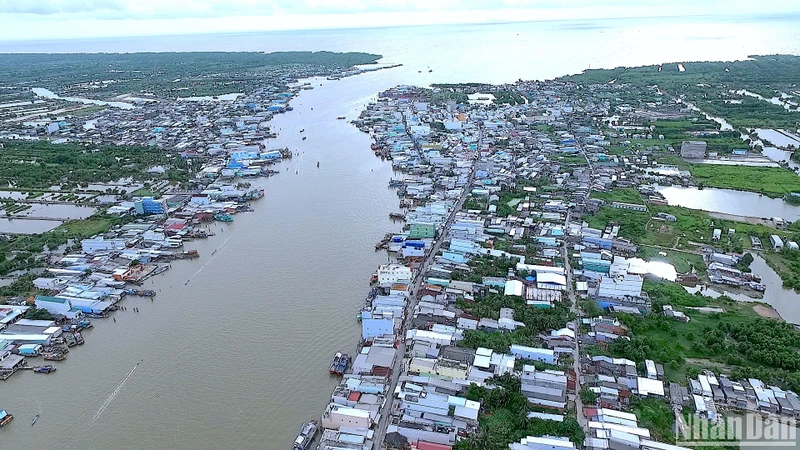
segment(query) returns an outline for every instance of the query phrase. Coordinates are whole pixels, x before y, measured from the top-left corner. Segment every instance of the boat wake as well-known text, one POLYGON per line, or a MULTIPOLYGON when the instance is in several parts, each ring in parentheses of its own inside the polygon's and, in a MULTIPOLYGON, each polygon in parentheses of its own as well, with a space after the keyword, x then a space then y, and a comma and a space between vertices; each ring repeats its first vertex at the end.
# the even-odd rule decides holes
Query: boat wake
MULTIPOLYGON (((123 377, 114 389, 105 399, 105 400, 96 412, 88 426, 93 425, 120 392, 126 383, 132 376, 143 360, 141 360, 123 377)), ((77 419, 74 425, 68 429, 60 436, 56 440, 51 447, 48 447, 49 450, 54 450, 63 447, 64 442, 80 427, 85 425, 84 421, 99 403, 102 399, 96 403, 77 419)))
POLYGON ((95 423, 114 399, 121 391, 126 383, 132 376, 141 363, 143 361, 139 361, 133 368, 120 382, 107 398, 105 402, 102 405, 97 411, 92 419, 92 423, 95 423))
MULTIPOLYGON (((207 262, 202 266, 193 274, 189 278, 186 283, 187 284, 201 273, 210 263, 216 259, 220 252, 226 245, 230 239, 234 237, 234 233, 230 233, 230 234, 214 252, 207 262)), ((250 221, 255 215, 251 214, 247 217, 246 221, 250 221)))

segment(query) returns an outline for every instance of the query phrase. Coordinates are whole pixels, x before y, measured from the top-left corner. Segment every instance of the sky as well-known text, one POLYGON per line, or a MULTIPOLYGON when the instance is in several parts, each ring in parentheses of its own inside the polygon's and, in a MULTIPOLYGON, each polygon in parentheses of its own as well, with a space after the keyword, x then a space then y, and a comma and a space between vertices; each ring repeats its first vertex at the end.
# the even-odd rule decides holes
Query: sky
POLYGON ((674 16, 678 15, 767 14, 800 13, 800 0, 540 0, 0 0, 0 41, 11 42, 16 41, 111 37, 308 29, 345 28, 549 20, 674 16))

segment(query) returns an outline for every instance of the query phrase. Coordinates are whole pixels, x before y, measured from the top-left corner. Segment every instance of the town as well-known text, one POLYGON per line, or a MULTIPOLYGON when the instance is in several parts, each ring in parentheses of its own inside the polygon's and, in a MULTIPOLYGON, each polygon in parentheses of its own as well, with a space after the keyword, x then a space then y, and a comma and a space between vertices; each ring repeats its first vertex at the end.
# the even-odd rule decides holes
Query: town
MULTIPOLYGON (((799 332, 790 318, 767 301, 773 290, 800 287, 800 233, 792 207, 800 195, 793 150, 800 142, 795 129, 781 121, 755 129, 706 113, 698 99, 663 93, 655 82, 601 82, 592 70, 580 78, 493 85, 399 86, 380 93, 351 124, 370 137, 371 148, 355 149, 391 164, 395 175, 385 183, 397 194, 397 208, 388 214, 403 230, 375 237, 375 251, 387 254, 387 262, 376 267, 351 326, 360 328, 360 340, 319 365, 338 381, 319 417, 301 425, 293 449, 671 449, 688 448, 693 438, 686 422, 722 427, 727 416, 749 413, 791 427, 800 413, 799 332), (746 208, 712 212, 690 202, 704 195, 739 195, 746 208), (766 202, 770 215, 753 206, 766 202)), ((254 180, 279 174, 281 162, 299 156, 292 149, 270 146, 273 116, 292 111, 291 101, 299 92, 318 88, 306 76, 333 80, 396 65, 359 69, 337 65, 324 69, 305 67, 237 94, 200 90, 196 98, 173 99, 160 94, 114 97, 114 103, 87 97, 114 86, 72 85, 69 98, 15 86, 13 102, 3 109, 2 197, 6 223, 0 274, 9 277, 0 311, 0 379, 53 373, 73 348, 85 342, 94 321, 115 321, 119 311, 139 312, 131 297, 158 301, 158 290, 144 289, 141 283, 170 269, 174 260, 200 258, 191 241, 208 238, 257 206, 264 193, 254 180)), ((717 90, 723 104, 750 96, 749 85, 717 90)))
POLYGON ((318 436, 320 449, 407 448, 427 450, 482 448, 543 449, 681 449, 690 434, 678 435, 675 420, 695 419, 720 427, 725 415, 747 412, 791 425, 800 414, 795 371, 798 331, 778 317, 768 305, 733 301, 730 296, 759 298, 766 288, 749 268, 754 258, 746 249, 779 256, 785 246, 797 251, 796 238, 783 218, 734 217, 670 206, 657 187, 697 183, 683 168, 738 157, 766 160, 742 141, 742 151, 709 152, 701 131, 672 143, 658 132, 687 122, 692 130, 706 129, 713 146, 720 126, 675 99, 609 106, 613 97, 647 98, 626 85, 591 85, 589 89, 565 82, 521 83, 503 86, 438 86, 432 90, 403 86, 382 93, 354 123, 371 136, 375 155, 390 162, 403 175, 389 181, 389 188, 398 190, 400 211, 390 217, 405 222, 404 233, 388 233, 375 247, 388 253, 392 261, 377 268, 363 309, 358 314, 362 336, 354 356, 338 352, 329 371, 342 377, 320 419, 305 424, 293 448, 304 449, 318 436), (771 360, 754 350, 772 340, 785 343, 768 345, 774 351, 791 353, 787 361, 771 360))

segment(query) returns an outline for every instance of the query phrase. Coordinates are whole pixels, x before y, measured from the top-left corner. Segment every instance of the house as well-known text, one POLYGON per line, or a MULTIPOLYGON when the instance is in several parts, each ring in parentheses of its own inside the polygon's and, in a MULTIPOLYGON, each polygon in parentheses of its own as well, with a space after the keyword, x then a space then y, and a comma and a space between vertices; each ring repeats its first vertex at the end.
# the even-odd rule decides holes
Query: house
POLYGON ((353 408, 331 403, 328 406, 323 414, 321 423, 324 428, 329 429, 339 429, 343 427, 348 428, 370 428, 372 421, 369 411, 353 408))
POLYGON ((528 399, 532 404, 562 410, 566 408, 567 382, 567 377, 565 373, 561 371, 537 371, 534 366, 524 365, 521 377, 521 391, 528 399))
POLYGON ((522 359, 544 362, 550 364, 554 364, 557 362, 557 358, 553 350, 549 349, 529 347, 515 344, 510 346, 510 353, 515 356, 522 359))
POLYGON ((682 141, 680 152, 682 157, 686 159, 700 159, 704 157, 706 152, 707 147, 707 143, 703 141, 682 141))
POLYGON ((35 304, 36 308, 47 310, 50 314, 61 315, 69 317, 70 313, 73 309, 73 306, 70 300, 62 298, 39 295, 35 297, 35 304))

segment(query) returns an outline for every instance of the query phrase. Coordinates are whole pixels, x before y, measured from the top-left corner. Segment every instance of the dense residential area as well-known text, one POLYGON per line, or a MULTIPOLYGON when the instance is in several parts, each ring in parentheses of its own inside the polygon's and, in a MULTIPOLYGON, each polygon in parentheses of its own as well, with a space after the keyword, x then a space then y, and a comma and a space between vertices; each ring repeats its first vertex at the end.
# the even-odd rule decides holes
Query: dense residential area
MULTIPOLYGON (((358 315, 363 333, 358 352, 322 416, 321 448, 514 449, 678 449, 693 437, 676 431, 690 423, 723 428, 725 416, 747 413, 789 424, 799 415, 797 364, 800 333, 761 298, 779 285, 766 286, 753 261, 764 271, 776 266, 786 283, 791 265, 778 266, 798 251, 792 217, 761 217, 704 211, 676 204, 662 192, 677 188, 699 192, 765 171, 790 182, 759 186, 765 194, 788 204, 799 180, 787 165, 767 158, 761 151, 765 143, 741 138, 680 100, 651 89, 622 84, 578 84, 554 81, 504 85, 442 85, 429 89, 399 87, 380 94, 355 123, 374 140, 373 151, 403 173, 388 184, 398 191, 400 210, 391 217, 405 221, 404 233, 387 235, 375 248, 389 252, 390 262, 377 268, 365 306, 358 315)), ((796 137, 796 130, 780 130, 781 135, 796 137)))

